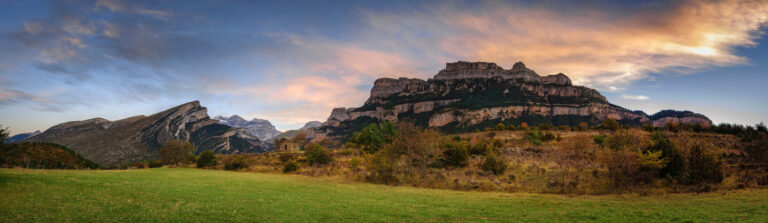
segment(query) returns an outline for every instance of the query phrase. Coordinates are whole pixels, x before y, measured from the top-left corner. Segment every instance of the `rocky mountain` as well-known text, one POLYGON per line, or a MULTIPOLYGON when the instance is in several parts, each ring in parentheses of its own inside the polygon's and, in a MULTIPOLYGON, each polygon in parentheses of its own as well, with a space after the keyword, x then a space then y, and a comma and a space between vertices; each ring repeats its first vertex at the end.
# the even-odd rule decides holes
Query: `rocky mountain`
POLYGON ((10 143, 19 142, 30 137, 35 136, 41 133, 38 129, 37 131, 33 132, 17 134, 8 138, 6 141, 6 143, 10 143))
POLYGON ((299 129, 302 130, 310 128, 317 127, 318 127, 322 125, 322 122, 316 121, 309 121, 311 122, 307 122, 302 128, 299 129))
POLYGON ((637 125, 648 122, 656 123, 674 120, 681 123, 692 123, 710 127, 711 121, 703 115, 695 115, 665 112, 651 116, 641 111, 633 111, 610 103, 596 90, 581 86, 574 86, 569 78, 561 73, 542 77, 519 61, 511 69, 506 70, 494 63, 461 61, 448 64, 431 79, 426 80, 403 78, 396 79, 382 78, 375 81, 369 99, 359 108, 335 108, 328 119, 321 126, 308 129, 308 136, 314 140, 328 139, 333 140, 343 139, 370 123, 383 120, 398 121, 409 121, 421 126, 439 128, 448 132, 462 132, 494 126, 499 123, 520 125, 523 121, 532 126, 544 123, 555 125, 576 125, 582 121, 595 126, 610 117, 624 124, 637 125))
POLYGON ((266 151, 264 144, 244 129, 234 128, 221 124, 217 121, 209 118, 206 108, 201 106, 198 101, 193 101, 150 116, 137 116, 115 121, 97 118, 81 121, 66 122, 52 127, 40 134, 24 141, 34 142, 50 142, 62 145, 103 166, 112 166, 127 163, 158 158, 158 150, 167 141, 174 139, 180 139, 189 141, 198 148, 198 152, 209 150, 222 154, 253 153, 266 151))
POLYGON ((214 117, 215 120, 219 120, 221 124, 224 124, 232 127, 239 128, 243 128, 253 135, 257 137, 262 141, 268 141, 281 133, 267 120, 255 118, 250 121, 248 121, 237 115, 234 115, 230 117, 218 116, 214 117))

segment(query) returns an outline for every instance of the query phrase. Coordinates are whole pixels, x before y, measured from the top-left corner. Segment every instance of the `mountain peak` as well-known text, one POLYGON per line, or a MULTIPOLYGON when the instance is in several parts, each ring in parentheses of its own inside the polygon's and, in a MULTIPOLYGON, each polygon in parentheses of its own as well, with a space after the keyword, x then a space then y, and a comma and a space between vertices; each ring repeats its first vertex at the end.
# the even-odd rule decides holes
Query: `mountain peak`
POLYGON ((512 70, 520 70, 527 69, 524 63, 522 62, 518 62, 513 65, 512 70))

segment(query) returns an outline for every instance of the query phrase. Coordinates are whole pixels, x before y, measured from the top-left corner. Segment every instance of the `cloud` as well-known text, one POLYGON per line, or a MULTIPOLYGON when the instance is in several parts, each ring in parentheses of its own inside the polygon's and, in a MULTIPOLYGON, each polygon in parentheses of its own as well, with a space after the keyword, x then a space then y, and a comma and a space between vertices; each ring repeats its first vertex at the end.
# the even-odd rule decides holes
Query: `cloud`
POLYGON ((381 33, 405 33, 403 43, 413 42, 424 43, 414 39, 420 36, 408 34, 417 30, 429 39, 432 44, 407 46, 411 47, 440 50, 442 54, 465 60, 492 61, 508 67, 517 61, 523 61, 541 74, 564 72, 578 83, 604 88, 629 84, 636 80, 647 78, 649 73, 690 70, 716 66, 728 66, 747 63, 747 59, 734 53, 734 47, 755 45, 754 40, 761 35, 758 29, 768 21, 768 2, 725 0, 721 1, 686 1, 661 8, 652 8, 632 14, 621 11, 595 11, 585 8, 568 8, 577 12, 561 12, 550 8, 529 7, 519 4, 499 4, 486 2, 467 7, 460 5, 450 5, 429 10, 415 10, 408 13, 383 13, 369 12, 367 20, 372 28, 369 32, 381 33))
POLYGON ((623 94, 620 96, 624 99, 633 100, 649 100, 650 98, 646 96, 642 95, 629 95, 623 94))

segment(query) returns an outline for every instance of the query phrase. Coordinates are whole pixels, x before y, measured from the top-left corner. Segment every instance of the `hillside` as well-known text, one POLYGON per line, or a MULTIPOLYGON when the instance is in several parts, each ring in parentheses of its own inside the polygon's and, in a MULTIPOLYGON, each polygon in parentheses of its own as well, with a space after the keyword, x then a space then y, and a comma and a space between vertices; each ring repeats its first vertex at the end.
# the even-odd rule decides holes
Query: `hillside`
POLYGON ((16 144, 9 144, 0 146, 0 167, 16 167, 33 168, 56 169, 92 169, 99 168, 98 164, 84 158, 73 151, 63 146, 51 143, 20 143, 16 144))
POLYGON ((518 125, 524 122, 530 125, 548 124, 557 126, 562 125, 577 125, 582 122, 595 125, 608 118, 612 118, 624 124, 637 125, 650 122, 656 125, 663 125, 667 121, 701 125, 705 127, 711 126, 711 121, 703 115, 683 112, 666 112, 650 116, 641 111, 633 111, 610 103, 596 90, 581 86, 574 86, 569 78, 561 73, 554 75, 540 76, 521 62, 516 63, 511 69, 506 70, 493 63, 479 62, 446 63, 446 67, 431 79, 426 80, 402 78, 397 79, 383 78, 376 80, 369 97, 360 108, 335 108, 323 126, 312 128, 307 135, 315 141, 326 139, 339 141, 370 123, 384 120, 397 121, 408 121, 420 126, 438 128, 448 132, 467 132, 494 126, 499 123, 518 125))
POLYGON ((334 178, 312 178, 303 176, 219 171, 179 168, 171 169, 159 168, 128 171, 58 171, 15 169, 0 169, 0 179, 4 179, 0 193, 0 219, 11 222, 248 222, 492 222, 581 222, 585 221, 608 222, 761 222, 768 218, 768 190, 745 190, 728 192, 640 196, 613 195, 607 196, 580 196, 504 193, 466 192, 341 182, 334 178))
POLYGON ((126 163, 159 158, 157 150, 167 141, 174 139, 186 140, 198 147, 198 153, 209 149, 216 153, 229 154, 263 152, 266 147, 255 137, 250 135, 246 130, 229 127, 209 118, 205 107, 200 106, 199 101, 193 101, 150 116, 137 116, 115 121, 109 121, 101 118, 97 118, 81 121, 66 122, 52 127, 40 134, 25 140, 31 142, 51 142, 66 146, 86 158, 104 166, 113 166, 126 163))

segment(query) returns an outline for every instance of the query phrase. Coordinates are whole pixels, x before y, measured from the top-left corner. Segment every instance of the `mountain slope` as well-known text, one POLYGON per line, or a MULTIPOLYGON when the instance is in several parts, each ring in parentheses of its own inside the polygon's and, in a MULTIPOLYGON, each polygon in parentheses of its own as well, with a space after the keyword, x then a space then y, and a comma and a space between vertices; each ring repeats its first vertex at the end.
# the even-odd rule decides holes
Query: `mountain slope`
POLYGON ((132 162, 158 158, 158 149, 167 141, 174 139, 186 140, 198 147, 198 152, 209 150, 223 154, 265 152, 265 146, 255 137, 251 135, 244 129, 239 129, 220 124, 208 117, 206 108, 201 106, 198 101, 193 101, 150 116, 137 116, 115 121, 109 121, 101 118, 97 118, 81 121, 66 122, 52 127, 44 132, 24 141, 37 142, 52 142, 66 146, 86 158, 104 166, 112 166, 132 162))
POLYGON ((230 117, 218 116, 214 117, 215 120, 219 120, 221 124, 224 124, 232 127, 239 128, 243 128, 253 135, 257 137, 262 141, 268 141, 281 133, 280 131, 267 120, 255 118, 250 121, 248 121, 237 115, 234 115, 230 117))
POLYGON ((41 133, 38 129, 37 131, 33 132, 17 134, 8 138, 6 141, 6 143, 10 143, 19 142, 30 137, 37 135, 41 133))
POLYGON ((450 132, 464 132, 494 126, 499 123, 520 125, 523 121, 529 124, 576 125, 581 122, 595 125, 608 118, 617 119, 620 123, 635 125, 648 122, 660 122, 670 119, 670 115, 684 115, 673 119, 682 123, 696 123, 706 127, 711 125, 711 121, 704 116, 678 113, 666 113, 650 116, 641 111, 633 111, 610 103, 596 90, 581 86, 574 86, 569 78, 563 74, 540 76, 534 71, 529 69, 521 62, 516 63, 512 69, 506 70, 493 63, 479 62, 451 62, 432 79, 426 80, 402 78, 397 79, 383 78, 376 80, 368 100, 360 108, 334 108, 326 122, 322 126, 309 129, 308 136, 314 140, 341 140, 370 123, 383 120, 398 121, 409 121, 424 127, 434 127, 450 132))

